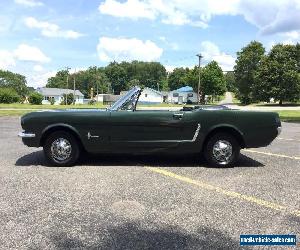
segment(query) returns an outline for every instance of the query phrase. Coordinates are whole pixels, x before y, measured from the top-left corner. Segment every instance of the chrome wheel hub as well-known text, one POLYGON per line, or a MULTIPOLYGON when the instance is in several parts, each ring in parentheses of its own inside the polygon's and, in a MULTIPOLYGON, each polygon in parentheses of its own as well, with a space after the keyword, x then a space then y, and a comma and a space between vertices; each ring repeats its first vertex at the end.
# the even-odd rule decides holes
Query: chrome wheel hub
POLYGON ((217 162, 223 165, 227 164, 230 162, 230 158, 232 155, 232 147, 231 143, 225 140, 219 140, 214 144, 213 149, 213 155, 217 162))
POLYGON ((70 156, 72 151, 72 147, 70 143, 67 139, 63 138, 59 138, 52 142, 51 149, 51 153, 52 157, 55 161, 60 162, 67 160, 70 156))

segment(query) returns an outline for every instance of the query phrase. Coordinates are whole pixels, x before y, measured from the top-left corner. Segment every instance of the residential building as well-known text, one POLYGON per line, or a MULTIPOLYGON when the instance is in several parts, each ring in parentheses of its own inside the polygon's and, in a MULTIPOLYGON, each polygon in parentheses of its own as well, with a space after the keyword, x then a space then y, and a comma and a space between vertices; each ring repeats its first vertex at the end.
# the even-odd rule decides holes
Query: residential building
MULTIPOLYGON (((53 101, 54 99, 54 104, 58 105, 59 104, 64 100, 63 97, 64 94, 68 94, 72 93, 73 95, 74 91, 70 89, 51 88, 47 88, 43 87, 44 88, 37 88, 37 92, 43 95, 44 99, 43 98, 42 104, 50 104, 52 99, 53 101)), ((75 104, 83 104, 84 95, 78 90, 75 90, 75 104)))
POLYGON ((168 95, 168 99, 167 99, 169 103, 181 104, 186 103, 197 103, 197 93, 193 91, 193 88, 189 86, 184 86, 186 87, 182 87, 176 90, 170 91, 168 95))
POLYGON ((96 101, 101 103, 110 105, 120 98, 121 95, 107 94, 100 94, 96 95, 93 99, 96 101))
MULTIPOLYGON (((139 104, 154 104, 163 103, 164 101, 164 95, 160 92, 154 89, 148 87, 144 87, 139 98, 139 104)), ((121 95, 123 95, 127 93, 127 91, 121 91, 121 95)))
POLYGON ((158 91, 151 88, 145 87, 141 93, 141 94, 139 98, 139 103, 146 104, 154 104, 163 103, 164 100, 163 95, 162 93, 158 91))

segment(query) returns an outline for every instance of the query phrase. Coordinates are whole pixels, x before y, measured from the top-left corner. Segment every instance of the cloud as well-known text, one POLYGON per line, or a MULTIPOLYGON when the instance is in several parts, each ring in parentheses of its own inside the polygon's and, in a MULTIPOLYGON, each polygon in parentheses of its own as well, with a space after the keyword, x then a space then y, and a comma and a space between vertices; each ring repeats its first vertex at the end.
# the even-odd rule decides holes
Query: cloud
POLYGON ((25 44, 21 44, 14 50, 13 54, 16 59, 21 61, 25 61, 38 62, 45 63, 50 61, 50 58, 45 55, 39 48, 25 44))
POLYGON ((161 36, 160 35, 159 40, 160 40, 166 45, 172 49, 173 50, 177 50, 179 49, 179 45, 177 43, 168 41, 166 38, 167 37, 161 36))
POLYGON ((43 66, 39 65, 34 65, 33 70, 37 72, 40 72, 44 70, 43 66))
POLYGON ((188 24, 194 26, 205 28, 208 26, 206 23, 200 20, 193 21, 193 20, 189 18, 188 13, 184 12, 177 8, 175 4, 168 1, 157 0, 151 1, 129 0, 124 2, 120 2, 115 0, 106 0, 99 5, 99 9, 100 13, 117 17, 128 18, 135 20, 140 19, 148 19, 153 20, 161 17, 162 22, 166 24, 179 25, 184 25, 188 24))
POLYGON ((0 69, 4 69, 5 70, 9 68, 11 66, 15 66, 16 63, 14 57, 12 53, 6 50, 0 50, 0 69))
POLYGON ((39 29, 41 30, 41 34, 46 37, 58 37, 70 39, 76 39, 84 35, 80 33, 72 30, 62 30, 58 25, 43 21, 39 21, 33 17, 26 17, 24 21, 26 26, 30 28, 34 28, 39 29))
POLYGON ((99 11, 103 14, 111 15, 117 17, 124 17, 136 20, 141 18, 154 20, 155 19, 167 24, 178 25, 189 25, 204 28, 208 27, 210 21, 214 16, 227 15, 242 15, 246 21, 259 28, 261 34, 274 34, 282 32, 286 32, 296 30, 300 30, 300 20, 299 16, 300 10, 300 0, 262 0, 258 1, 248 0, 182 0, 171 1, 163 0, 127 0, 123 2, 115 0, 105 0, 99 7, 99 11))
POLYGON ((155 43, 149 40, 143 41, 136 38, 117 38, 101 37, 97 46, 98 55, 101 61, 109 62, 114 60, 117 61, 129 61, 134 60, 151 61, 158 60, 162 54, 163 49, 158 47, 155 43))
POLYGON ((289 44, 296 45, 294 44, 299 43, 300 39, 300 30, 298 31, 294 31, 281 33, 281 35, 286 39, 281 43, 285 44, 289 44))
POLYGON ((201 49, 202 47, 201 53, 205 62, 209 62, 213 60, 217 61, 223 71, 228 71, 233 70, 233 67, 235 63, 236 58, 231 55, 220 51, 219 47, 215 44, 209 41, 205 41, 201 43, 201 49))
POLYGON ((42 72, 36 73, 25 73, 28 84, 28 86, 35 87, 33 88, 41 87, 45 86, 47 83, 48 78, 55 76, 57 72, 55 71, 48 71, 41 73, 42 72))
POLYGON ((101 13, 113 16, 120 17, 124 17, 133 19, 144 18, 150 19, 154 19, 156 14, 147 3, 137 0, 129 0, 125 2, 124 3, 113 0, 106 0, 106 1, 100 4, 99 8, 98 8, 101 13))
POLYGON ((15 3, 26 6, 31 7, 43 6, 44 4, 42 2, 34 0, 15 0, 15 3))

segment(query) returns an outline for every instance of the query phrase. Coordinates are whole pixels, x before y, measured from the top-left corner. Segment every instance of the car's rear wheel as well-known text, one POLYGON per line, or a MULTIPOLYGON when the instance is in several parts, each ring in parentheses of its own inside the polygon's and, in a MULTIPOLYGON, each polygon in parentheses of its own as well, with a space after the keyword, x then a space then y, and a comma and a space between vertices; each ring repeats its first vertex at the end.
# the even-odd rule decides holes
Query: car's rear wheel
POLYGON ((209 138, 209 139, 205 147, 204 153, 205 157, 209 164, 214 166, 221 167, 227 167, 231 166, 235 163, 239 156, 240 152, 240 146, 238 142, 235 138, 235 137, 230 134, 224 133, 218 133, 209 138))
POLYGON ((43 147, 45 155, 48 161, 51 165, 58 166, 71 166, 75 164, 79 157, 80 153, 80 148, 77 140, 72 134, 65 131, 58 131, 51 133, 46 139, 43 147))

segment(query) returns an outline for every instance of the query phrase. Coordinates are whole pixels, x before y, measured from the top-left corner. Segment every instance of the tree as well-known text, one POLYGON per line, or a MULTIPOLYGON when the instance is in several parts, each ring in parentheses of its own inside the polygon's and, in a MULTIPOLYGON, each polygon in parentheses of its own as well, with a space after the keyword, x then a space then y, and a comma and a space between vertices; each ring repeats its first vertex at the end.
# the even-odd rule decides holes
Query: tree
POLYGON ((114 62, 112 63, 110 63, 105 69, 105 73, 111 84, 111 86, 114 92, 114 94, 119 94, 121 91, 126 89, 126 84, 128 79, 126 75, 126 72, 123 67, 121 67, 118 63, 114 62))
POLYGON ((15 73, 8 71, 0 70, 0 88, 10 88, 15 90, 20 96, 25 97, 28 93, 27 84, 25 76, 15 73))
POLYGON ((236 81, 235 77, 234 72, 227 72, 224 76, 226 84, 226 90, 230 92, 236 92, 236 81))
POLYGON ((43 100, 43 95, 37 92, 32 92, 29 96, 28 100, 30 104, 39 105, 41 105, 43 100))
POLYGON ((6 104, 18 102, 20 99, 20 97, 14 89, 8 88, 0 88, 0 103, 6 103, 6 104))
POLYGON ((188 68, 184 68, 180 67, 182 68, 176 68, 169 74, 168 81, 168 85, 171 90, 175 90, 179 88, 187 85, 186 80, 186 78, 185 78, 189 72, 189 70, 188 68))
POLYGON ((257 72, 256 77, 255 95, 259 101, 264 101, 269 102, 270 98, 275 98, 273 99, 278 100, 280 105, 285 101, 294 101, 299 100, 300 94, 300 73, 298 65, 299 64, 297 50, 297 46, 277 44, 271 50, 263 59, 260 67, 257 72))
MULTIPOLYGON (((60 70, 62 71, 58 71, 54 77, 50 77, 47 81, 46 87, 51 88, 61 88, 66 89, 67 87, 67 77, 69 73, 68 70, 60 70)), ((69 83, 70 85, 70 80, 69 83)))
POLYGON ((237 98, 244 104, 248 104, 255 101, 255 95, 253 94, 253 90, 255 83, 254 77, 256 73, 260 66, 260 64, 265 52, 263 45, 259 42, 255 41, 251 41, 247 46, 242 48, 241 51, 237 52, 237 57, 236 64, 234 67, 234 73, 236 81, 237 91, 237 98))
POLYGON ((127 83, 126 90, 128 90, 133 87, 136 86, 140 86, 141 87, 140 81, 136 79, 133 79, 131 80, 127 83))
POLYGON ((71 105, 74 101, 74 97, 73 93, 68 93, 70 94, 63 94, 63 100, 61 102, 62 105, 71 105), (67 104, 66 102, 67 100, 67 104))
POLYGON ((223 95, 226 90, 226 82, 221 68, 216 61, 212 61, 203 68, 201 72, 201 83, 200 88, 201 98, 202 102, 205 98, 205 95, 223 95))
POLYGON ((133 61, 131 62, 122 62, 118 65, 122 67, 125 70, 126 74, 126 81, 130 81, 134 79, 138 80, 140 82, 140 86, 150 87, 151 88, 156 89, 160 83, 166 79, 166 70, 164 66, 160 63, 158 62, 147 62, 137 61, 133 61))
POLYGON ((185 85, 193 87, 194 91, 196 92, 198 91, 199 75, 199 70, 198 66, 196 66, 192 69, 186 68, 186 72, 187 72, 183 79, 183 80, 185 84, 183 85, 185 85))

